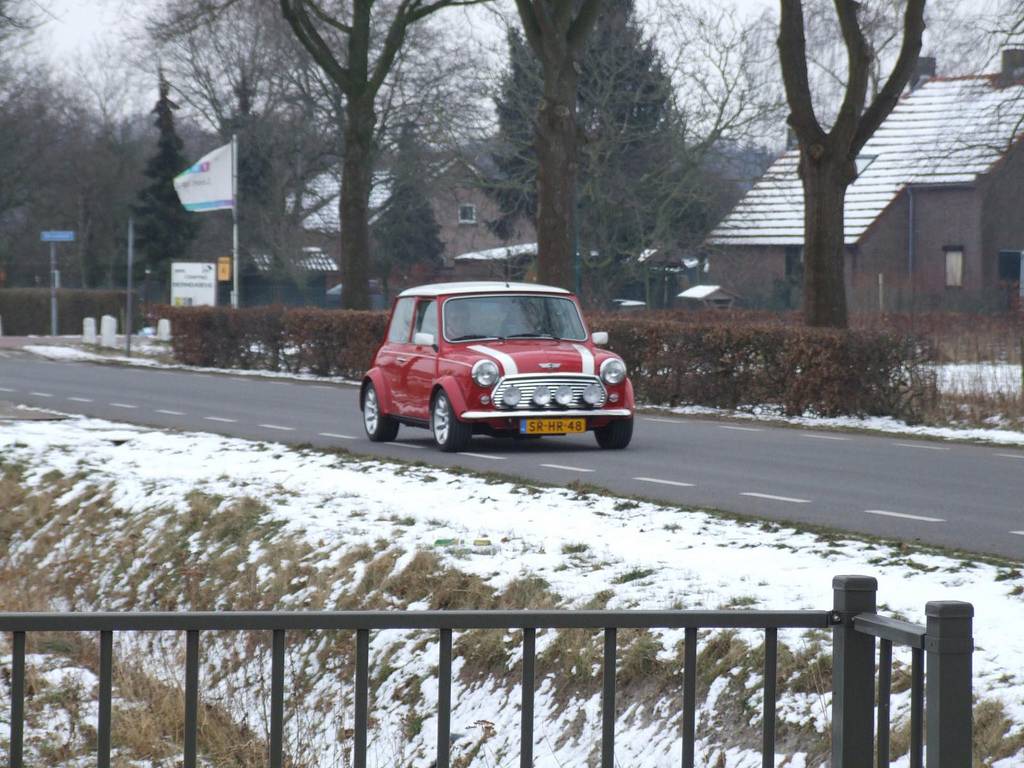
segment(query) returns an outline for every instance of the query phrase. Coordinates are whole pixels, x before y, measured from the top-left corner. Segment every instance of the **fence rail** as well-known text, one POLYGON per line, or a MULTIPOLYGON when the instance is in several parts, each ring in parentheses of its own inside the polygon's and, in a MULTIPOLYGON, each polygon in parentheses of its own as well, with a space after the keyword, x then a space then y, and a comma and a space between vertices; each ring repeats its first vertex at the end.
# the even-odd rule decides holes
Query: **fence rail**
POLYGON ((833 629, 833 681, 832 768, 871 768, 874 732, 875 640, 879 638, 878 766, 889 765, 889 705, 893 643, 912 647, 913 660, 911 767, 923 768, 923 709, 927 699, 928 768, 971 768, 971 605, 962 602, 927 603, 927 627, 876 615, 875 610, 876 581, 871 577, 841 576, 833 579, 834 603, 832 610, 810 611, 429 611, 109 613, 0 613, 0 631, 12 634, 10 768, 23 768, 26 634, 59 631, 99 633, 99 698, 96 765, 110 768, 113 637, 115 632, 184 632, 186 638, 184 768, 195 768, 198 757, 199 672, 201 632, 252 631, 272 633, 270 723, 268 753, 270 768, 281 768, 284 763, 285 662, 287 631, 355 630, 355 661, 353 765, 366 767, 369 714, 369 644, 371 630, 438 630, 438 687, 437 768, 449 767, 453 637, 454 630, 507 629, 522 630, 521 768, 532 766, 537 629, 589 629, 603 632, 601 768, 613 768, 615 756, 617 632, 621 629, 684 629, 682 766, 694 768, 696 735, 697 629, 751 629, 764 631, 764 672, 762 766, 774 768, 777 685, 777 646, 779 629, 833 629), (927 652, 927 690, 921 657, 927 652))

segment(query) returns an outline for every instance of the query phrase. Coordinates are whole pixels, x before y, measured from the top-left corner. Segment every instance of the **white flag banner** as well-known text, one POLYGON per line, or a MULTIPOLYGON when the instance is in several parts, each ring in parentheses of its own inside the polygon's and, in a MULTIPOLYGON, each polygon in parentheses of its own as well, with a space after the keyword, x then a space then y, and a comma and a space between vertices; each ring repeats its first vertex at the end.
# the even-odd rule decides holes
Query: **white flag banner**
POLYGON ((174 179, 174 187, 183 206, 190 211, 201 212, 234 208, 232 145, 229 143, 209 153, 174 179))

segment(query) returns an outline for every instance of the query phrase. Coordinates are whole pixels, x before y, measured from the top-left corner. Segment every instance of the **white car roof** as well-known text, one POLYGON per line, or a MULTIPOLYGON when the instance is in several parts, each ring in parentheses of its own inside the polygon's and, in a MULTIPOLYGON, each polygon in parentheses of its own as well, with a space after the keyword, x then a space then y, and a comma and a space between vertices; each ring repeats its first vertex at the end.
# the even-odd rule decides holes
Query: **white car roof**
POLYGON ((561 288, 530 283, 500 282, 493 281, 487 282, 479 282, 467 281, 463 282, 440 283, 418 286, 404 290, 398 297, 416 296, 421 297, 434 297, 442 295, 472 294, 485 293, 509 293, 554 294, 569 295, 570 291, 561 288))

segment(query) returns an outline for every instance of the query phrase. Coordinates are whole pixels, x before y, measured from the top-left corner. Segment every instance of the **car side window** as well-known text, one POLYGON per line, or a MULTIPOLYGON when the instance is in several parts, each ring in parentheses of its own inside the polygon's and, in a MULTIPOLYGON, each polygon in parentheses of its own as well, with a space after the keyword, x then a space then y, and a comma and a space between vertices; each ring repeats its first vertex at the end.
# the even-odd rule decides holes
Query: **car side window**
POLYGON ((411 335, 411 331, 415 298, 402 298, 396 303, 387 337, 388 342, 397 343, 409 342, 411 335))
POLYGON ((420 301, 416 308, 416 313, 414 329, 414 333, 428 333, 434 336, 436 341, 438 328, 437 317, 437 307, 435 299, 427 301, 420 301))

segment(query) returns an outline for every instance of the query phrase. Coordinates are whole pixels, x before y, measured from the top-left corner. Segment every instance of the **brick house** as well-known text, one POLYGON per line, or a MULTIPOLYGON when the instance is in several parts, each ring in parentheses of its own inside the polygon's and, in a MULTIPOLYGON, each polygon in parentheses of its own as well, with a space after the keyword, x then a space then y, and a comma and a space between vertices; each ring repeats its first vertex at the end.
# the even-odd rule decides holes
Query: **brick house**
MULTIPOLYGON (((484 181, 490 172, 486 155, 473 158, 456 157, 439 164, 430 182, 430 200, 440 231, 440 239, 444 247, 442 268, 433 274, 419 273, 409 279, 413 281, 473 278, 483 266, 470 260, 457 260, 458 256, 537 241, 533 223, 523 218, 514 222, 508 238, 500 238, 487 224, 500 216, 499 206, 484 190, 484 181)), ((340 230, 339 211, 340 179, 334 175, 324 175, 314 181, 311 198, 323 202, 317 211, 304 220, 308 247, 317 247, 334 260, 340 260, 340 230)), ((389 203, 390 183, 387 171, 376 173, 370 199, 371 217, 371 236, 374 223, 389 203)), ((400 281, 392 281, 391 292, 404 288, 400 281)))
MULTIPOLYGON (((848 190, 845 209, 846 284, 852 310, 950 309, 998 311, 1008 309, 1018 292, 1024 246, 1024 147, 1024 51, 1004 51, 1001 73, 955 78, 934 78, 934 59, 922 59, 915 83, 857 157, 858 177, 848 190)), ((712 254, 709 279, 746 298, 753 305, 795 306, 799 301, 802 272, 803 194, 797 172, 798 150, 785 151, 706 240, 712 254)))

